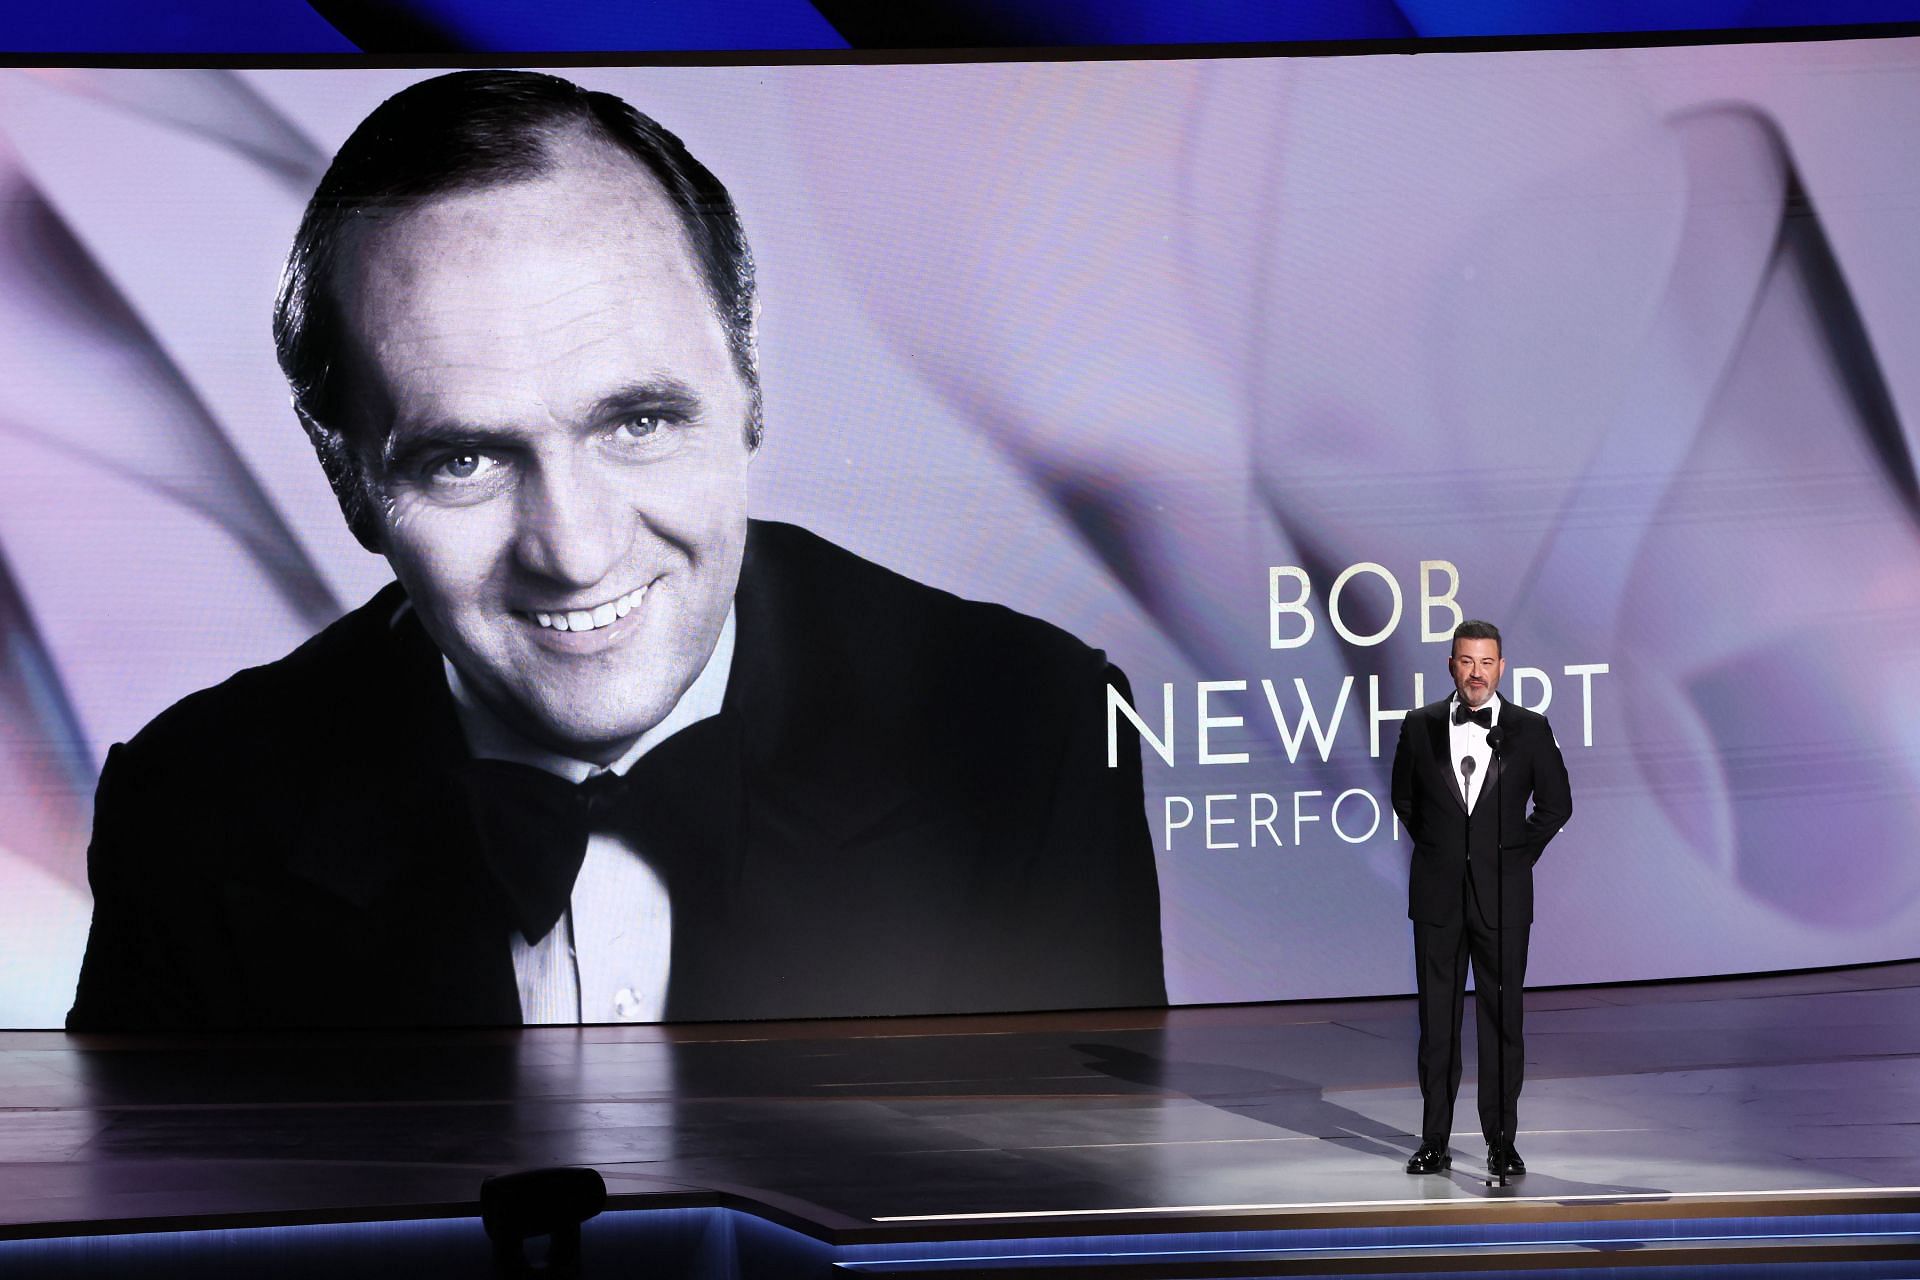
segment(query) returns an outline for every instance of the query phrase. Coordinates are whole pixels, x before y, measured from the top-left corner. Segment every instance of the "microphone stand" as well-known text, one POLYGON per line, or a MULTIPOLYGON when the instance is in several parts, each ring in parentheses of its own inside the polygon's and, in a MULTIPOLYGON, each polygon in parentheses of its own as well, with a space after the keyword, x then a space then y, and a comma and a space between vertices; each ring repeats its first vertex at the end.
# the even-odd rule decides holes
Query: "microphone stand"
POLYGON ((1496 1051, 1497 1124, 1499 1129, 1498 1168, 1487 1185, 1502 1188, 1507 1187, 1506 1154, 1509 1145, 1505 1133, 1505 1063, 1507 1031, 1504 1016, 1505 995, 1504 986, 1504 856, 1502 822, 1503 769, 1501 759, 1505 736, 1503 729, 1496 725, 1487 730, 1495 792, 1495 841, 1496 905, 1494 974, 1496 981, 1495 1003, 1497 1028, 1496 1051))

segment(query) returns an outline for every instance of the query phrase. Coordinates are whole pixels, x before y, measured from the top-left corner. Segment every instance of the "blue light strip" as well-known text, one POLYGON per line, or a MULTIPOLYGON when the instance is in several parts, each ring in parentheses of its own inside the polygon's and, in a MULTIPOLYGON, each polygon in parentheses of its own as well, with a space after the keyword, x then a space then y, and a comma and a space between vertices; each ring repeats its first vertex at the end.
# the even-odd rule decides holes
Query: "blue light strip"
POLYGON ((846 1270, 885 1266, 1014 1260, 1251 1256, 1354 1255, 1382 1251, 1485 1250, 1523 1246, 1581 1248, 1647 1244, 1796 1242, 1907 1239, 1920 1248, 1920 1213, 1898 1212, 1630 1220, 1580 1223, 1530 1222, 1382 1225, 1339 1228, 1313 1227, 1068 1237, 842 1246, 837 1265, 846 1270))
MULTIPOLYGON (((816 1275, 825 1269, 854 1274, 877 1268, 1013 1265, 1077 1260, 1114 1262, 1186 1259, 1344 1257, 1489 1252, 1502 1248, 1585 1250, 1624 1245, 1700 1246, 1908 1242, 1920 1253, 1920 1213, 1809 1215, 1581 1223, 1511 1223, 1276 1229, 1076 1238, 832 1245, 741 1210, 712 1207, 616 1210, 587 1224, 588 1250, 640 1266, 668 1266, 688 1280, 736 1280, 743 1276, 816 1275)), ((0 1275, 80 1277, 133 1266, 155 1279, 273 1273, 296 1259, 306 1274, 350 1274, 411 1279, 421 1274, 480 1274, 491 1268, 489 1246, 475 1218, 193 1230, 0 1242, 0 1275)))
POLYGON ((1393 1253, 1410 1253, 1423 1250, 1489 1250, 1519 1247, 1594 1247, 1624 1244, 1651 1245, 1698 1243, 1766 1242, 1783 1244, 1802 1241, 1904 1238, 1920 1246, 1920 1221, 1915 1230, 1803 1232, 1780 1235, 1765 1233, 1737 1233, 1667 1236, 1631 1236, 1563 1239, 1559 1238, 1463 1241, 1433 1241, 1392 1244, 1295 1246, 1252 1246, 1240 1248, 1204 1248, 1090 1251, 1067 1248, 1046 1252, 1011 1254, 977 1254, 897 1255, 885 1259, 837 1261, 834 1265, 841 1269, 927 1264, 1041 1261, 1067 1257, 1095 1259, 1271 1255, 1393 1253))

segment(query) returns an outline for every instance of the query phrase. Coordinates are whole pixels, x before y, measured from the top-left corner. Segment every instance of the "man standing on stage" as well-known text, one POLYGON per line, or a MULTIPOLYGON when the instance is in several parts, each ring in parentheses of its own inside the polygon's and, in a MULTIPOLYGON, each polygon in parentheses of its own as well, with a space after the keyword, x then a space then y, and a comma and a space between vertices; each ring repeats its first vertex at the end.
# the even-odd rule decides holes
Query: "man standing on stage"
POLYGON ((1503 700, 1495 691, 1505 669, 1499 630, 1489 622, 1469 620, 1455 628, 1448 663, 1456 694, 1407 713, 1393 762, 1392 795, 1395 810, 1413 841, 1409 915, 1413 923, 1420 1033, 1418 1071, 1424 1106, 1420 1147, 1406 1165, 1408 1174, 1435 1174, 1449 1167, 1453 1109, 1462 1071, 1460 1040, 1467 961, 1471 961, 1477 995, 1480 1123, 1487 1143, 1489 1174, 1513 1176, 1527 1172, 1514 1144, 1523 1071, 1522 1001, 1533 901, 1532 867, 1571 814, 1570 784, 1562 756, 1545 716, 1503 700))

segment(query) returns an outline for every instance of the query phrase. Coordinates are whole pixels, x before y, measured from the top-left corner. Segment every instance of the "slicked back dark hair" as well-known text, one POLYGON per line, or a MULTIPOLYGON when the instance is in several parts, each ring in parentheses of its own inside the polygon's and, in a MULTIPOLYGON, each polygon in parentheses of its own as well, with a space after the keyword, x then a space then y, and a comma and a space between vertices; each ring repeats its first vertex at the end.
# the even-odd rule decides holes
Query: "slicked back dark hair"
MULTIPOLYGON (((1493 623, 1481 620, 1465 620, 1456 627, 1452 635, 1452 643, 1464 639, 1490 639, 1496 643, 1496 654, 1503 657, 1500 631, 1493 623)), ((1454 648, 1450 643, 1450 657, 1454 648)))
POLYGON ((343 248, 356 229, 400 216, 436 198, 539 178, 556 166, 556 143, 582 135, 602 140, 637 161, 661 186, 681 221, 726 337, 734 364, 749 390, 748 445, 757 448, 763 430, 754 333, 754 266, 734 203, 722 183, 670 132, 614 95, 589 91, 556 76, 523 71, 481 70, 458 72, 422 81, 390 97, 361 122, 334 158, 305 210, 282 276, 272 324, 278 360, 291 388, 295 408, 355 536, 370 549, 378 550, 378 524, 359 450, 342 425, 340 377, 346 348, 334 277, 343 248))

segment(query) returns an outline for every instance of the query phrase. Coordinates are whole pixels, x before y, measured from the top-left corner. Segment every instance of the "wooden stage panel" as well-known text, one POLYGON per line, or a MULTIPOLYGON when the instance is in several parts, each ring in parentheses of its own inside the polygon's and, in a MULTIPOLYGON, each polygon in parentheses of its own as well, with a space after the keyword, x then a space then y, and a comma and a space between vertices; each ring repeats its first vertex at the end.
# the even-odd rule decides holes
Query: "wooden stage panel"
MULTIPOLYGON (((1656 986, 1529 993, 1529 1069, 1519 1145, 1533 1172, 1503 1193, 1482 1186, 1478 1135, 1461 1131, 1450 1176, 1414 1179, 1402 1173, 1420 1108, 1412 1074, 1415 1020, 1410 1000, 1014 1017, 399 1034, 127 1038, 0 1034, 0 1235, 19 1237, 160 1226, 395 1218, 470 1213, 480 1178, 509 1169, 574 1162, 598 1166, 621 1204, 746 1206, 835 1242, 1178 1229, 1182 1224, 1511 1218, 1662 1213, 1832 1211, 1920 1205, 1920 1160, 1920 963, 1824 973, 1656 986)), ((1458 1115, 1472 1125, 1472 1059, 1458 1115)))

